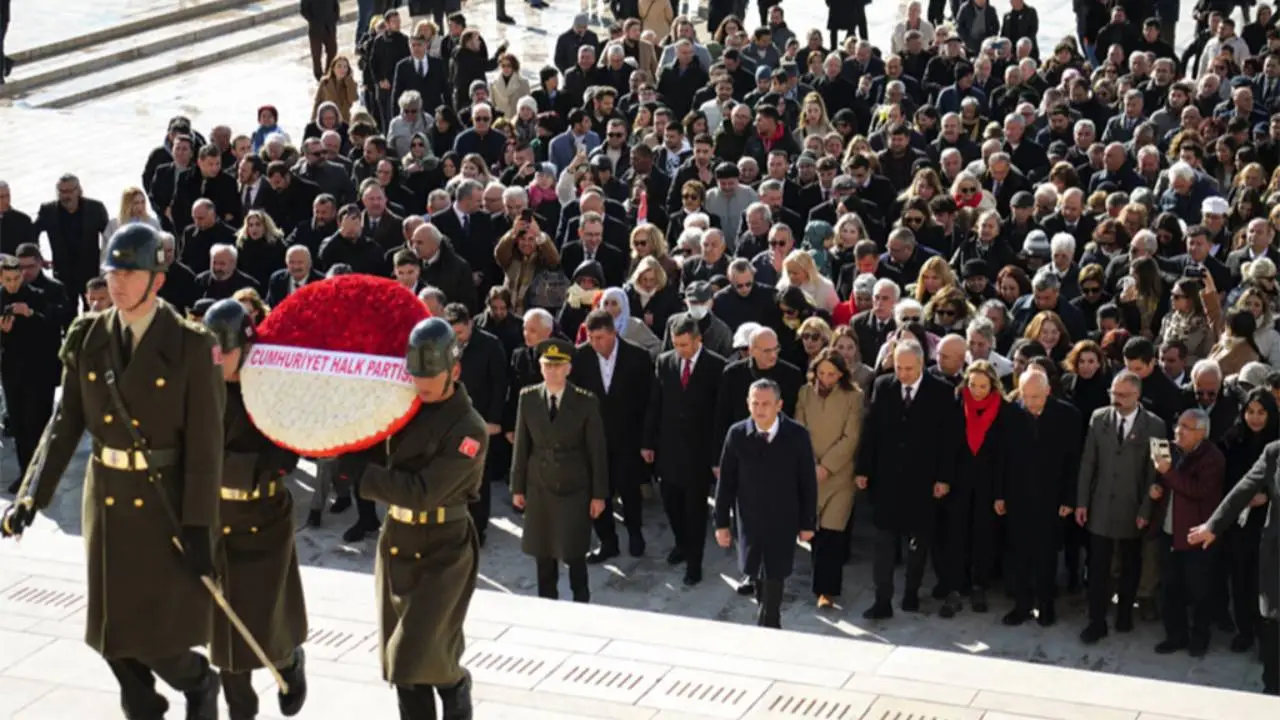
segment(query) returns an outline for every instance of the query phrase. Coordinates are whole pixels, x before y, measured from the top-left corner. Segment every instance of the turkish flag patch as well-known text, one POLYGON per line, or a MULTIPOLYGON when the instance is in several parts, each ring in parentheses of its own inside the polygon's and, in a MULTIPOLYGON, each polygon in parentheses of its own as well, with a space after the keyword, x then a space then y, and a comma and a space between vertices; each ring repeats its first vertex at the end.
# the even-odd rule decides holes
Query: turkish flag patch
POLYGON ((221 349, 217 344, 212 347, 212 361, 215 366, 219 366, 223 364, 223 355, 221 349))
POLYGON ((471 437, 467 437, 462 440, 457 450, 465 456, 469 458, 475 458, 481 447, 481 443, 471 437))

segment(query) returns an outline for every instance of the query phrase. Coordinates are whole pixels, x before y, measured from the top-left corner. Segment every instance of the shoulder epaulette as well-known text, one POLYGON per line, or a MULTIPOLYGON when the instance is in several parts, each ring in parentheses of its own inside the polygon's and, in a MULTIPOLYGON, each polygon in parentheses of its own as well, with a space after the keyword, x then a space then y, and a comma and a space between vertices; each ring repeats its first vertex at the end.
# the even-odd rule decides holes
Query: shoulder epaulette
POLYGON ((541 388, 541 384, 535 384, 527 386, 520 391, 520 394, 526 394, 537 391, 541 388))

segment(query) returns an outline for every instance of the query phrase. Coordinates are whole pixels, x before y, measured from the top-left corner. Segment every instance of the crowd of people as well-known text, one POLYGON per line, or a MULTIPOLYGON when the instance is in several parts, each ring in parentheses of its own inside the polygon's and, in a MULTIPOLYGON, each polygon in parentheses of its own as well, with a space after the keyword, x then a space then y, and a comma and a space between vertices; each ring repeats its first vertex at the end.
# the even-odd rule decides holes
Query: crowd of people
MULTIPOLYGON (((538 349, 554 338, 577 344, 567 381, 598 398, 607 448, 608 498, 590 513, 599 546, 568 561, 576 599, 588 565, 647 552, 642 521, 648 487, 656 487, 672 530, 665 559, 698 584, 708 523, 727 530, 729 501, 709 518, 730 428, 773 400, 809 433, 817 491, 812 528, 764 526, 771 544, 809 543, 814 602, 831 609, 841 595, 854 501, 872 504, 876 601, 864 618, 892 618, 895 564, 907 566, 900 610, 915 612, 930 564, 939 618, 989 610, 1001 585, 1014 599, 1002 622, 1055 624, 1057 595, 1088 589, 1087 644, 1159 619, 1167 632, 1156 653, 1206 654, 1212 630, 1230 635, 1230 651, 1260 653, 1266 693, 1280 693, 1280 546, 1280 445, 1280 248, 1280 29, 1266 4, 1234 19, 1234 4, 1200 0, 1193 42, 1179 54, 1165 3, 1077 0, 1078 33, 1042 48, 1036 9, 1014 0, 1002 18, 987 0, 909 2, 887 45, 869 41, 863 4, 831 2, 830 33, 789 29, 781 2, 761 2, 759 22, 746 18, 746 0, 710 1, 706 20, 653 11, 654 2, 615 3, 615 21, 598 35, 583 14, 555 42, 552 65, 534 71, 504 44, 493 50, 462 13, 418 22, 391 8, 359 27, 356 54, 328 53, 305 128, 289 132, 275 107, 262 106, 249 133, 218 125, 205 136, 177 116, 116 209, 88 198, 70 173, 33 220, 13 207, 0 184, 5 396, 23 469, 52 410, 58 337, 78 311, 108 304, 98 272, 103 238, 132 221, 163 230, 169 271, 160 296, 197 317, 213 300, 236 297, 258 321, 299 287, 345 271, 395 277, 456 330, 465 384, 490 433, 483 495, 471 508, 483 539, 490 482, 506 477, 522 389, 542 381, 538 349)), ((335 463, 320 470, 338 490, 333 510, 358 506, 349 542, 378 530, 374 503, 349 494, 335 463)), ((770 598, 791 568, 746 555, 740 592, 770 598)), ((327 492, 318 493, 310 522, 320 523, 327 492)))

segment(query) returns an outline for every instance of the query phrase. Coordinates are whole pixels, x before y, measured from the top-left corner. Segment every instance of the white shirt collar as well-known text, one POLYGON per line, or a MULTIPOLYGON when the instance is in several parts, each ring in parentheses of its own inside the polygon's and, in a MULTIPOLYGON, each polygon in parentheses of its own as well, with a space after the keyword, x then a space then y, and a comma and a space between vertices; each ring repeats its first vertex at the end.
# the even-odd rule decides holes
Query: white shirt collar
POLYGON ((553 391, 548 387, 544 386, 547 401, 549 406, 551 397, 556 399, 557 406, 561 405, 564 394, 564 388, 558 391, 553 391))
POLYGON ((767 431, 761 428, 753 420, 752 425, 755 431, 765 435, 768 442, 772 442, 778 434, 781 423, 781 416, 778 416, 771 427, 767 431))
MULTIPOLYGON (((700 345, 692 357, 688 359, 690 370, 691 373, 696 366, 696 365, 704 346, 700 345)), ((681 370, 686 361, 682 358, 680 358, 680 362, 681 370)))
POLYGON ((923 379, 923 372, 915 382, 909 385, 903 385, 902 390, 904 397, 909 388, 913 400, 918 397, 918 391, 923 379))

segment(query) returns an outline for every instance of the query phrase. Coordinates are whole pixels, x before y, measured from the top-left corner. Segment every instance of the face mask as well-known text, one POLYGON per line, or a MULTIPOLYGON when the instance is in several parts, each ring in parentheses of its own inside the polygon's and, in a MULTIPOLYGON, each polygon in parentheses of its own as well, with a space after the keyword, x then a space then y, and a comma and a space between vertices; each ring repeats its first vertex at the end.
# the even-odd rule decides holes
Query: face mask
POLYGON ((689 315, 694 319, 699 321, 706 317, 710 311, 710 308, 706 306, 690 305, 688 308, 689 315))

